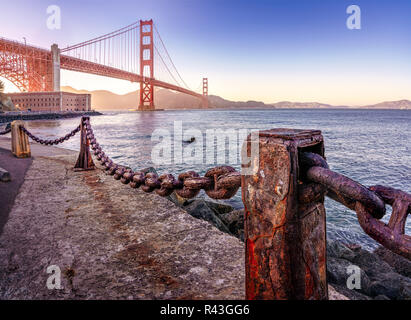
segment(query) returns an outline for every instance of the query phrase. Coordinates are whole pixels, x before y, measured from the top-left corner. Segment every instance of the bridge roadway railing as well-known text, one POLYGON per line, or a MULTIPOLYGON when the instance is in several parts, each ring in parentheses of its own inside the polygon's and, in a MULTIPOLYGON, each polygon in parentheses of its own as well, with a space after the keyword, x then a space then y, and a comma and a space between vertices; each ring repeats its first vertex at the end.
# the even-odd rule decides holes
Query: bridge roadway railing
MULTIPOLYGON (((326 244, 324 196, 328 196, 356 212, 360 225, 368 235, 390 250, 411 260, 411 237, 405 234, 406 217, 411 213, 411 195, 400 190, 382 186, 366 187, 355 181, 329 169, 324 156, 324 145, 322 133, 316 130, 276 129, 259 132, 258 137, 249 135, 243 146, 243 157, 251 152, 251 143, 257 143, 259 150, 258 160, 250 162, 253 174, 242 174, 229 166, 222 166, 209 169, 203 177, 193 171, 188 171, 175 176, 171 174, 158 175, 151 172, 134 171, 113 161, 104 151, 96 139, 89 117, 82 117, 80 125, 64 137, 53 140, 45 140, 35 136, 20 123, 19 127, 21 132, 37 142, 47 145, 56 145, 74 136, 77 132, 81 133, 81 144, 79 157, 75 165, 75 170, 91 170, 96 169, 89 148, 110 176, 133 188, 140 188, 145 192, 155 192, 161 196, 167 196, 174 192, 184 198, 193 198, 203 189, 210 198, 217 199, 227 199, 233 197, 241 186, 245 212, 244 225, 245 231, 246 295, 248 299, 328 299, 326 272, 326 244), (386 214, 386 203, 393 208, 388 224, 383 223, 380 219, 386 214)), ((11 133, 17 135, 13 129, 11 133)))

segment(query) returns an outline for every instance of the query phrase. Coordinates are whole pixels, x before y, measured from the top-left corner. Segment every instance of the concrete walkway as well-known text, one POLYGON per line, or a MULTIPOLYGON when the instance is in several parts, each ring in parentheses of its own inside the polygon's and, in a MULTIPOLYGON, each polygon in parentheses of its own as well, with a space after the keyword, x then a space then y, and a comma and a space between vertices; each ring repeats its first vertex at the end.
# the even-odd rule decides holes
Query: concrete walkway
MULTIPOLYGON (((174 205, 169 201, 154 194, 148 194, 121 184, 101 170, 78 172, 72 170, 78 153, 66 150, 32 144, 33 162, 28 170, 0 239, 0 299, 244 299, 244 246, 238 239, 221 232, 206 222, 194 218, 174 205), (49 290, 46 286, 47 278, 51 275, 46 272, 49 265, 57 265, 62 271, 62 290, 49 290)), ((2 137, 0 144, 3 149, 10 142, 2 137)))
MULTIPOLYGON (((77 152, 31 143, 33 159, 20 188, 0 237, 0 299, 244 299, 244 245, 240 240, 220 231, 207 222, 194 218, 165 198, 133 189, 108 176, 101 169, 85 172, 73 172, 73 166, 77 157, 77 152), (52 265, 60 267, 62 289, 47 290, 47 280, 50 275, 45 271, 52 265)), ((347 299, 329 286, 330 299, 347 299)), ((0 136, 0 148, 10 149, 10 139, 0 136)), ((20 161, 12 157, 7 161, 20 161)), ((4 190, 0 189, 1 198, 4 190)), ((18 188, 10 187, 17 192, 18 188)))

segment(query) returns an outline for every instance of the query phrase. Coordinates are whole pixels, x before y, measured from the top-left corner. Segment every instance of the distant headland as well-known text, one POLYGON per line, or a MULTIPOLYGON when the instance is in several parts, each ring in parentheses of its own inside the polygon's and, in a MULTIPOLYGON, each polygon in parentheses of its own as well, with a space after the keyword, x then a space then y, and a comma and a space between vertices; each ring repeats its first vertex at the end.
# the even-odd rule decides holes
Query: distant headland
MULTIPOLYGON (((351 109, 355 108, 368 109, 400 109, 411 110, 411 101, 407 100, 391 101, 387 101, 372 105, 358 106, 354 107, 350 106, 339 106, 315 102, 293 102, 285 101, 267 104, 259 101, 230 101, 214 95, 209 95, 210 106, 213 108, 222 108, 235 109, 242 108, 246 109, 250 108, 273 109, 298 109, 302 108, 309 109, 351 109)), ((99 110, 122 110, 137 109, 139 101, 138 98, 138 91, 131 92, 123 95, 119 95, 107 90, 99 90, 93 91, 81 90, 77 90, 71 87, 62 87, 62 91, 77 93, 88 93, 92 95, 92 109, 99 110)), ((194 97, 163 89, 157 89, 155 95, 155 103, 159 108, 166 109, 192 109, 201 107, 198 99, 194 97)))

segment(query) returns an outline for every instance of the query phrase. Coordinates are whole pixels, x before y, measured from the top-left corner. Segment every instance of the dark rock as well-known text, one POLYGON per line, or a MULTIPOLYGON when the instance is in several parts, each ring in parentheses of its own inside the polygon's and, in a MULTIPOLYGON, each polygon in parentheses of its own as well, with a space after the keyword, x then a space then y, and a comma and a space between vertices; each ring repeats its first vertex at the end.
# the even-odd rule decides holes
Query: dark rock
POLYGON ((186 206, 184 208, 189 214, 196 218, 208 221, 220 230, 229 234, 231 234, 227 227, 220 219, 216 214, 215 211, 208 206, 206 201, 202 199, 196 199, 186 206))
POLYGON ((371 295, 373 296, 384 295, 391 299, 411 299, 410 291, 411 289, 411 280, 396 273, 390 272, 391 273, 381 274, 379 279, 374 281, 371 285, 371 295))
POLYGON ((212 209, 214 210, 217 215, 222 215, 230 212, 234 210, 234 209, 232 206, 225 204, 217 202, 210 201, 206 201, 207 205, 212 209))
POLYGON ((351 261, 353 260, 355 256, 355 252, 354 252, 345 245, 338 241, 331 240, 327 242, 327 256, 329 257, 333 257, 341 259, 345 259, 351 261))
POLYGON ((383 295, 379 295, 375 297, 374 296, 374 300, 390 300, 387 296, 383 295))
POLYGON ((354 265, 349 261, 344 259, 340 259, 332 257, 327 257, 327 279, 330 284, 335 285, 346 286, 347 290, 359 292, 363 294, 370 295, 371 293, 371 282, 369 278, 366 273, 362 270, 360 271, 361 277, 361 289, 354 289, 352 290, 347 288, 347 284, 347 280, 350 275, 348 272, 348 267, 354 265))
POLYGON ((153 167, 147 167, 149 168, 145 168, 138 171, 140 171, 144 173, 145 174, 149 173, 153 173, 158 174, 157 170, 153 167))
POLYGON ((352 264, 348 261, 343 259, 339 259, 334 257, 329 256, 328 258, 327 256, 327 279, 331 284, 342 285, 346 286, 347 276, 348 278, 347 272, 347 268, 352 264))
MULTIPOLYGON (((348 278, 347 269, 348 265, 355 265, 361 268, 361 289, 355 291, 371 297, 377 297, 382 300, 385 297, 392 300, 401 299, 411 299, 411 279, 395 271, 400 271, 404 274, 408 274, 409 265, 408 261, 384 248, 380 248, 374 253, 372 253, 360 248, 356 248, 351 250, 343 244, 337 241, 329 241, 327 244, 327 277, 330 284, 339 286, 349 290, 345 284, 348 278), (386 261, 390 262, 389 265, 386 261)), ((342 293, 350 297, 345 289, 342 293)))
POLYGON ((171 201, 176 205, 180 207, 184 207, 182 206, 187 205, 193 201, 191 200, 189 200, 179 196, 179 195, 174 192, 169 196, 167 197, 166 198, 171 201))
POLYGON ((6 170, 0 167, 0 181, 3 182, 7 182, 11 181, 11 177, 9 172, 6 170))
POLYGON ((386 262, 398 273, 402 275, 410 278, 411 276, 411 261, 385 248, 381 246, 381 247, 377 248, 374 252, 376 254, 382 259, 386 262))
POLYGON ((238 238, 244 241, 244 211, 243 209, 241 210, 235 210, 219 215, 219 217, 222 221, 228 228, 232 234, 233 234, 238 238))
POLYGON ((359 266, 360 268, 364 270, 371 280, 378 280, 383 274, 392 273, 394 272, 393 268, 387 263, 383 260, 377 255, 367 251, 363 249, 359 249, 355 254, 354 258, 349 260, 354 264, 359 266))
POLYGON ((408 283, 403 286, 404 287, 400 290, 400 294, 399 298, 402 299, 407 300, 411 300, 411 284, 409 283, 408 283))
POLYGON ((347 286, 341 285, 333 285, 335 284, 332 285, 336 291, 342 294, 351 300, 373 300, 370 297, 361 293, 356 290, 351 290, 346 287, 347 286))

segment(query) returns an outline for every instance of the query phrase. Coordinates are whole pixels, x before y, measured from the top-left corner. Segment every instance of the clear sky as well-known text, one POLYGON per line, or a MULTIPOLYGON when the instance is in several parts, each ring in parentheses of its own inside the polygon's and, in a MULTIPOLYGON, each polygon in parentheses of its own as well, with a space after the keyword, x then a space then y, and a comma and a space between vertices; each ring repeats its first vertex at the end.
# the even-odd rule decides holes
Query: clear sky
MULTIPOLYGON (((179 71, 190 87, 196 88, 204 75, 209 78, 210 93, 234 100, 260 100, 265 102, 290 101, 315 101, 339 105, 364 105, 388 100, 411 99, 411 1, 361 0, 236 0, 115 0, 65 0, 1 0, 0 36, 21 41, 25 37, 28 43, 47 48, 55 41, 61 47, 81 42, 120 28, 139 19, 153 19, 179 71), (55 4, 61 7, 62 21, 62 30, 50 30, 46 28, 47 6, 55 4), (348 15, 345 10, 353 3, 361 8, 361 30, 350 30, 345 26, 348 15)), ((78 89, 108 89, 120 94, 137 89, 137 84, 105 78, 62 71, 62 85, 70 85, 78 89)))

